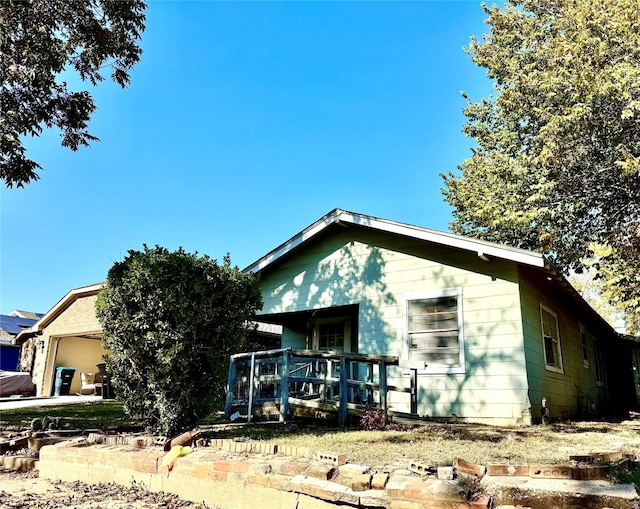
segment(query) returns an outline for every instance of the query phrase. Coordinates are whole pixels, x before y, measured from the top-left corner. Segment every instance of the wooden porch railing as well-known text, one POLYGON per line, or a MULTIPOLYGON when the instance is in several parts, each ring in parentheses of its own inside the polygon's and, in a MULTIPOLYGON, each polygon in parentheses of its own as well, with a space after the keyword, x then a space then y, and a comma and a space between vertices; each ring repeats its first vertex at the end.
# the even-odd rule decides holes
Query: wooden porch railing
POLYGON ((288 420, 292 406, 336 413, 341 424, 346 422, 349 413, 362 414, 367 407, 374 407, 388 413, 388 391, 410 393, 411 412, 405 416, 417 418, 417 405, 415 376, 410 376, 411 388, 387 386, 387 367, 399 365, 398 357, 381 355, 285 349, 280 349, 231 355, 225 409, 226 416, 232 416, 236 411, 246 415, 248 421, 259 415, 270 417, 277 416, 280 421, 288 420))

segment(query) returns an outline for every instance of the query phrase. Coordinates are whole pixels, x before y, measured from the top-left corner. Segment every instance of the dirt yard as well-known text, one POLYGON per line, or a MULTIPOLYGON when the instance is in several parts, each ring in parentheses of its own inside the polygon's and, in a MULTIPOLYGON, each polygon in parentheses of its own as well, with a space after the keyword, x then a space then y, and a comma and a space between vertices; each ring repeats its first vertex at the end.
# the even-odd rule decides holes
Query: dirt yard
POLYGON ((37 472, 16 472, 0 468, 0 508, 5 509, 116 509, 158 509, 162 508, 173 509, 217 509, 204 504, 196 504, 183 500, 172 494, 150 492, 140 485, 125 487, 112 483, 91 485, 76 481, 71 483, 59 482, 53 482, 38 478, 37 472))

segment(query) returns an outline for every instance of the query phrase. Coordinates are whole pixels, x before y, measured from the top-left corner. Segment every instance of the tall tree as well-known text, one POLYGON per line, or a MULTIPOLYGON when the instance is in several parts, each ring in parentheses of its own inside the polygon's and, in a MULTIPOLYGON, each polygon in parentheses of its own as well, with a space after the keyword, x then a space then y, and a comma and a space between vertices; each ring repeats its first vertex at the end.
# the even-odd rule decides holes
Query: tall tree
POLYGON ((111 67, 111 79, 124 88, 130 81, 129 71, 139 60, 142 51, 137 44, 144 27, 146 3, 136 0, 1 0, 0 5, 0 77, 2 84, 0 91, 0 177, 8 187, 20 187, 39 178, 37 171, 43 168, 38 163, 28 158, 22 140, 25 135, 39 136, 44 128, 58 127, 61 132, 62 146, 75 150, 99 139, 88 132, 88 123, 96 107, 88 91, 70 91, 62 72, 73 68, 83 81, 89 81, 93 86, 104 79, 102 73, 103 67, 111 67))
MULTIPOLYGON (((488 77, 494 81, 494 94, 476 103, 467 98, 465 133, 478 144, 456 172, 444 175, 446 201, 454 207, 453 231, 544 252, 563 270, 583 270, 585 261, 593 258, 592 245, 611 247, 610 256, 600 261, 633 270, 623 279, 636 278, 635 284, 638 288, 640 259, 640 8, 637 0, 618 0, 614 2, 594 2, 590 0, 510 0, 502 7, 484 6, 490 31, 480 40, 472 38, 466 50, 474 62, 487 70, 488 77)), ((609 279, 609 287, 619 298, 629 300, 628 288, 609 279)), ((630 303, 626 311, 640 314, 640 307, 630 303)))
POLYGON ((191 427, 223 401, 230 353, 238 353, 249 331, 247 325, 263 304, 256 275, 242 273, 226 256, 222 265, 206 256, 187 253, 181 249, 171 252, 157 245, 153 250, 145 246, 143 251, 130 251, 122 262, 116 262, 108 273, 106 286, 99 295, 96 306, 97 314, 103 328, 103 346, 112 353, 105 360, 117 394, 129 414, 141 419, 149 429, 164 434, 172 434, 191 427))

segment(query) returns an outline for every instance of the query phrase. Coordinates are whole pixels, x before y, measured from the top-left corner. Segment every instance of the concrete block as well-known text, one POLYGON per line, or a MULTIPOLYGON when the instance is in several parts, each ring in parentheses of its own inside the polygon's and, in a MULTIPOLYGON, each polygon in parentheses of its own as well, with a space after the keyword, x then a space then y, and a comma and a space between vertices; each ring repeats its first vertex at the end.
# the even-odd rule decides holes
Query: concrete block
POLYGON ((436 469, 434 465, 427 463, 420 462, 416 461, 412 461, 409 466, 409 470, 414 473, 421 475, 426 475, 430 473, 435 473, 436 469))
POLYGON ((532 465, 529 465, 529 476, 533 478, 556 479, 572 479, 573 473, 572 467, 559 465, 545 465, 536 464, 532 465))
POLYGON ((322 462, 331 464, 337 467, 341 466, 346 464, 346 455, 342 454, 336 454, 328 452, 323 452, 319 451, 314 455, 314 459, 322 462))

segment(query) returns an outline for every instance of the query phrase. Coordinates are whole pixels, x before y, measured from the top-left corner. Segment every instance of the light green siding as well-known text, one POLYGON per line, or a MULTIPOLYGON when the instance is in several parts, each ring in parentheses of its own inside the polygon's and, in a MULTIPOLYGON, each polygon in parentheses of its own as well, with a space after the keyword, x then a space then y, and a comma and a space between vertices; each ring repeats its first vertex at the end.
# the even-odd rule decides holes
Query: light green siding
MULTIPOLYGON (((263 314, 277 314, 355 304, 359 305, 357 350, 361 353, 389 354, 407 359, 405 303, 408 294, 439 289, 462 288, 462 295, 465 372, 459 375, 419 375, 419 414, 435 417, 450 417, 452 413, 464 418, 517 420, 527 405, 528 388, 523 347, 523 335, 516 263, 493 260, 485 263, 474 253, 458 251, 442 246, 429 248, 427 244, 359 229, 335 229, 333 235, 307 242, 303 249, 283 262, 269 267, 262 276, 261 284, 264 298, 263 314)), ((392 370, 389 384, 408 386, 408 375, 399 368, 392 370)), ((304 341, 304 334, 285 331, 284 346, 295 346, 304 341)), ((390 400, 391 407, 408 412, 408 398, 396 393, 390 400)))
MULTIPOLYGON (((595 382, 593 367, 593 340, 590 336, 587 343, 587 352, 592 362, 585 366, 582 352, 579 317, 587 315, 568 308, 569 300, 565 294, 554 295, 553 291, 545 287, 549 282, 522 271, 520 278, 524 338, 533 417, 539 419, 541 415, 541 400, 545 397, 552 418, 565 417, 574 417, 587 411, 588 407, 600 409, 605 402, 605 386, 595 382), (541 304, 557 315, 562 355, 563 373, 548 370, 545 365, 540 308, 541 304)), ((586 320, 582 326, 589 334, 596 328, 586 320)))

